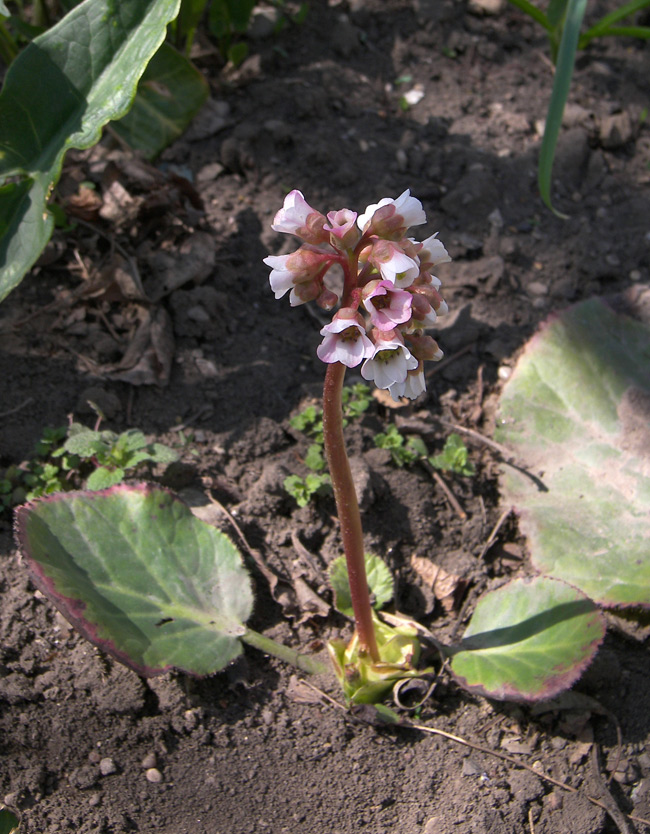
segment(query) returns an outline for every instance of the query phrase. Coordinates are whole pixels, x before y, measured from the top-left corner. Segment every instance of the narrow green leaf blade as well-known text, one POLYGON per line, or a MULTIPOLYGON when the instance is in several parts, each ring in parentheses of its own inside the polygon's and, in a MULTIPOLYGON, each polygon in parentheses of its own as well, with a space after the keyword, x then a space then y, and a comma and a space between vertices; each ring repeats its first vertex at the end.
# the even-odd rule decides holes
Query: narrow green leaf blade
POLYGON ((511 467, 504 467, 501 479, 502 496, 519 513, 521 529, 529 540, 533 565, 540 571, 571 583, 604 606, 650 606, 650 374, 650 326, 616 313, 596 298, 577 305, 552 318, 528 344, 502 394, 496 439, 507 446, 533 476, 541 473, 539 481, 511 467))
POLYGON ((570 88, 581 25, 588 0, 568 0, 565 22, 557 60, 555 78, 546 119, 545 129, 540 152, 538 175, 538 183, 541 197, 546 206, 559 217, 567 218, 553 207, 551 197, 551 182, 553 162, 564 110, 570 88))
POLYGON ((239 639, 246 631, 244 624, 252 611, 252 594, 249 580, 236 547, 223 533, 196 518, 185 504, 167 491, 151 485, 121 486, 98 492, 59 493, 20 507, 16 514, 16 535, 20 548, 27 559, 36 585, 51 599, 61 612, 86 638, 144 676, 155 675, 173 667, 200 676, 220 670, 242 651, 239 639))
POLYGON ((605 629, 604 619, 593 602, 575 589, 560 581, 544 577, 517 580, 481 598, 461 643, 450 650, 452 671, 463 687, 486 696, 505 700, 536 701, 553 697, 573 684, 591 661, 604 637, 605 629))
POLYGON ((608 34, 614 24, 646 8, 650 5, 647 0, 633 0, 621 6, 610 13, 604 16, 582 36, 581 43, 587 44, 594 38, 608 34))
POLYGON ((153 159, 168 145, 180 136, 208 98, 209 88, 204 76, 180 53, 165 43, 152 58, 140 82, 133 106, 127 115, 113 125, 113 129, 132 147, 142 151, 149 159, 153 159))
POLYGON ((52 232, 53 222, 46 208, 47 199, 60 174, 64 154, 68 149, 89 147, 99 139, 101 129, 107 121, 121 117, 130 106, 138 81, 151 57, 163 40, 167 25, 177 13, 179 0, 123 0, 118 4, 110 0, 85 0, 48 31, 34 40, 16 59, 8 70, 0 98, 0 182, 8 177, 19 177, 12 190, 6 182, 0 197, 0 301, 18 284, 37 258, 52 232))

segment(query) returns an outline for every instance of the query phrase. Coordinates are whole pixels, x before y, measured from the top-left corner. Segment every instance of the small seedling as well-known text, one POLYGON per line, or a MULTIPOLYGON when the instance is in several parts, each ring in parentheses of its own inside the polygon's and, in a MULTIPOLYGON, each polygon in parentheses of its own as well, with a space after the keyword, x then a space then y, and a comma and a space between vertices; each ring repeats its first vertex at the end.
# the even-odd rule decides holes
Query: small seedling
POLYGON ((86 488, 93 490, 103 489, 122 482, 128 470, 132 470, 142 463, 153 464, 168 464, 177 460, 178 456, 175 451, 159 443, 149 443, 143 432, 137 429, 130 429, 120 434, 107 430, 90 429, 78 423, 73 423, 68 430, 68 438, 61 448, 52 453, 52 457, 66 459, 66 455, 71 455, 79 459, 79 467, 81 471, 91 463, 95 470, 87 477, 86 488))
POLYGON ((375 443, 377 447, 388 450, 390 453, 394 463, 401 468, 402 467, 411 465, 427 455, 427 450, 421 438, 414 436, 404 437, 395 424, 390 424, 385 433, 380 433, 375 436, 375 443))
MULTIPOLYGON (((284 488, 296 501, 300 507, 306 506, 313 496, 326 493, 332 484, 328 475, 322 471, 328 466, 324 456, 322 410, 311 405, 290 420, 290 425, 295 429, 313 438, 314 442, 310 446, 303 462, 312 473, 303 478, 297 475, 288 476, 283 483, 284 488)), ((343 424, 347 425, 349 421, 358 417, 367 410, 371 402, 370 388, 361 382, 342 389, 343 424)))
POLYGON ((82 487, 92 490, 102 489, 121 482, 127 474, 133 474, 141 464, 168 464, 178 460, 178 454, 172 449, 160 443, 150 443, 139 429, 130 429, 120 434, 107 430, 99 431, 101 416, 93 430, 79 423, 73 423, 68 427, 46 428, 35 445, 32 457, 20 466, 13 465, 7 468, 0 479, 0 512, 32 499, 82 487))
POLYGON ((304 478, 297 475, 291 475, 286 478, 283 483, 284 488, 296 501, 299 507, 303 507, 307 505, 314 495, 322 494, 327 491, 331 484, 329 475, 325 474, 310 473, 304 478))
POLYGON ((463 476, 470 477, 474 475, 476 470, 474 466, 468 459, 468 450, 461 437, 455 433, 451 433, 447 439, 444 447, 441 453, 428 458, 429 463, 435 468, 448 472, 463 476))

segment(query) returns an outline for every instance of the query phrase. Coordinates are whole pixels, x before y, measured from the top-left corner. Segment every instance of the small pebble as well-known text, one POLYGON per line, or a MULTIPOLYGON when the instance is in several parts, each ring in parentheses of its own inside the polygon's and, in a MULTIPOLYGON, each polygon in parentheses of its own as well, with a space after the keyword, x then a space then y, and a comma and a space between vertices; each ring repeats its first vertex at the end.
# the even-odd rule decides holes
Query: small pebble
POLYGON ((642 275, 641 271, 637 269, 632 269, 629 274, 629 277, 631 281, 637 282, 641 280, 642 275))
POLYGON ((143 759, 141 763, 142 768, 146 770, 150 769, 155 767, 157 763, 157 758, 155 752, 149 752, 143 759))
POLYGON ((152 783, 156 784, 161 783, 163 778, 161 773, 156 767, 151 767, 146 770, 145 775, 147 780, 152 783))
POLYGON ((533 295, 546 295, 548 292, 548 285, 543 282, 534 281, 529 283, 527 288, 529 293, 533 295))
POLYGON ((99 763, 99 767, 100 771, 103 776, 114 774, 117 770, 116 766, 112 758, 107 757, 101 759, 99 763))

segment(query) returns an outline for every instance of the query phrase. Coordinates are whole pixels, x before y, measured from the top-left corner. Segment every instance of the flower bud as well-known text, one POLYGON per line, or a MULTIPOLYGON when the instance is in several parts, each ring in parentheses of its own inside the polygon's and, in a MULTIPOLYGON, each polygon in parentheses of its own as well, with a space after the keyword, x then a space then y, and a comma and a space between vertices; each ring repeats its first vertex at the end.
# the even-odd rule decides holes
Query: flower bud
POLYGON ((434 339, 427 335, 420 333, 414 333, 412 334, 406 334, 406 339, 409 349, 413 356, 420 360, 427 360, 438 361, 442 359, 444 354, 434 339))
POLYGON ((337 249, 353 249, 360 238, 361 234, 355 223, 358 214, 348 209, 342 209, 337 211, 328 213, 327 217, 329 224, 324 224, 324 230, 330 232, 330 244, 337 249))

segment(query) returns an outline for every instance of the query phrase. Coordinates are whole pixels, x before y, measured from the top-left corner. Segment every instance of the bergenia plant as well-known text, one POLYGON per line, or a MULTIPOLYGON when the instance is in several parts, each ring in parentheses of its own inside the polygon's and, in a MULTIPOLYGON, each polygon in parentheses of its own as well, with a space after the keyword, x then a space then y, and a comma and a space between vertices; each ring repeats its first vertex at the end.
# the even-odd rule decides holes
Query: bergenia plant
POLYGON ((278 300, 288 293, 291 306, 314 301, 325 311, 335 310, 331 321, 322 328, 317 355, 327 365, 323 396, 323 438, 340 524, 356 630, 348 647, 335 641, 329 645, 335 668, 349 697, 375 683, 390 687, 396 679, 413 674, 419 651, 415 629, 403 625, 395 628, 381 624, 372 610, 366 575, 361 517, 343 435, 342 390, 346 369, 359 367, 363 378, 388 391, 393 398, 416 398, 425 391, 424 361, 441 359, 443 354, 435 340, 425 332, 448 308, 440 293, 441 281, 431 272, 437 265, 450 261, 447 250, 435 234, 420 243, 407 235, 410 228, 427 222, 422 204, 406 190, 397 199, 383 198, 359 215, 346 207, 324 215, 310 206, 299 190, 289 192, 271 227, 276 231, 297 236, 303 243, 293 254, 265 257, 264 262, 271 268, 270 285, 278 300), (343 272, 342 288, 335 278, 335 265, 343 272))

